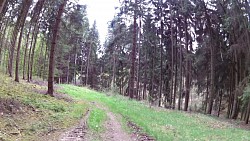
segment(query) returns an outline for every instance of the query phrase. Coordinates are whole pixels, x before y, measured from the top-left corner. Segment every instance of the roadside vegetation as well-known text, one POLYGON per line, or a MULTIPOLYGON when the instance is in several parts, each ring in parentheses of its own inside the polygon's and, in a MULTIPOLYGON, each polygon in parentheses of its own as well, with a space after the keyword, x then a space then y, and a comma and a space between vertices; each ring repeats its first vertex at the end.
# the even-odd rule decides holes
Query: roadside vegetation
MULTIPOLYGON (((116 114, 120 114, 125 120, 121 120, 125 122, 130 121, 142 128, 143 132, 147 133, 153 137, 157 140, 161 141, 172 140, 236 140, 243 141, 250 140, 249 131, 242 129, 236 128, 235 125, 225 121, 219 121, 218 119, 208 116, 200 114, 191 113, 187 113, 179 111, 168 110, 161 108, 150 108, 146 105, 144 103, 133 100, 117 95, 111 96, 107 96, 104 94, 85 88, 69 85, 61 85, 63 88, 63 92, 68 94, 74 98, 79 100, 81 99, 93 102, 98 102, 107 106, 110 110, 116 114)), ((126 123, 122 124, 126 126, 126 123)), ((98 119, 97 117, 94 118, 98 119)))

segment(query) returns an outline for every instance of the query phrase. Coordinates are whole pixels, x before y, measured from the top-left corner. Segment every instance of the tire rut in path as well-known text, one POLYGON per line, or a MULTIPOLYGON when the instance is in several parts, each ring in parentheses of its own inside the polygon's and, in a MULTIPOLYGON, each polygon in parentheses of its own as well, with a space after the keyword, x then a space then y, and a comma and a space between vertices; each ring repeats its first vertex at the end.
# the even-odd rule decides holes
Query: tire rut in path
POLYGON ((85 137, 87 133, 87 120, 89 116, 89 112, 90 112, 88 109, 87 111, 82 119, 81 119, 79 124, 75 127, 65 133, 60 137, 59 141, 86 141, 85 137))

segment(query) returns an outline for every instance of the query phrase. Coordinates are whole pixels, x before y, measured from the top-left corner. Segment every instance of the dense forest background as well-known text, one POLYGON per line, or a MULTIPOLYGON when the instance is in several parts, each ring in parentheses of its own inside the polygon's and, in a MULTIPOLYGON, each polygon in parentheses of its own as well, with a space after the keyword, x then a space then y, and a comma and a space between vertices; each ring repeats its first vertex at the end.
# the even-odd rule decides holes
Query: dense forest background
POLYGON ((71 83, 76 85, 87 86, 99 90, 109 90, 134 99, 147 101, 152 105, 173 109, 195 111, 207 114, 220 115, 233 119, 241 119, 248 123, 250 112, 250 88, 249 84, 250 54, 250 9, 249 0, 128 0, 122 0, 120 7, 117 7, 118 12, 113 20, 109 22, 109 33, 104 44, 100 44, 96 23, 89 25, 85 5, 79 5, 75 2, 64 0, 2 0, 0 4, 0 68, 18 82, 20 78, 29 81, 40 78, 48 81, 48 93, 53 96, 53 83, 71 83))

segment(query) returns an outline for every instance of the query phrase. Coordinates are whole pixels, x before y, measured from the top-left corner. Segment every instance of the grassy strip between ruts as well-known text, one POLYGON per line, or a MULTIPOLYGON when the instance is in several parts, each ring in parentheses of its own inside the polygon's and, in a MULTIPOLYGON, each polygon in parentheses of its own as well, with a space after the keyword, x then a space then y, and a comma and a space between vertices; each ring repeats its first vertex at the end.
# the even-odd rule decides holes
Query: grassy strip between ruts
POLYGON ((90 115, 88 119, 88 127, 93 131, 91 132, 95 132, 99 133, 104 131, 105 130, 104 127, 104 122, 107 118, 107 116, 104 110, 98 109, 99 108, 94 108, 90 111, 90 115))
POLYGON ((36 93, 34 89, 44 91, 46 90, 46 87, 21 81, 19 84, 15 82, 10 78, 2 74, 1 73, 0 82, 0 140, 2 141, 21 140, 25 141, 30 140, 58 140, 58 136, 68 128, 74 126, 78 122, 82 115, 87 110, 88 104, 82 101, 68 102, 64 100, 59 100, 55 98, 45 95, 36 93))
POLYGON ((76 99, 84 99, 90 101, 95 101, 100 102, 108 106, 112 112, 126 116, 130 120, 139 126, 147 133, 152 136, 156 139, 160 141, 177 140, 193 141, 194 140, 219 140, 250 141, 250 131, 234 128, 230 124, 225 122, 221 122, 213 118, 204 115, 194 114, 189 114, 184 112, 160 109, 149 108, 145 105, 139 102, 135 101, 119 96, 108 96, 86 88, 82 88, 74 86, 68 85, 61 85, 64 89, 63 92, 68 94, 76 99))

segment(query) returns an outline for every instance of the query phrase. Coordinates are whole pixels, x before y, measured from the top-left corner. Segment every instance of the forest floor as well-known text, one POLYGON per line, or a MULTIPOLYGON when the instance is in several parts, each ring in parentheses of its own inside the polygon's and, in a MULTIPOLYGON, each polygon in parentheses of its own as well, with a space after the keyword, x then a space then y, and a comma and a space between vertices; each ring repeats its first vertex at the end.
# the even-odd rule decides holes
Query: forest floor
POLYGON ((107 95, 85 88, 69 85, 61 85, 57 86, 55 97, 46 96, 46 83, 39 81, 35 81, 31 84, 24 81, 17 83, 7 76, 0 74, 0 141, 9 141, 18 140, 25 141, 29 140, 42 141, 54 141, 58 140, 63 141, 134 141, 148 141, 157 140, 161 141, 176 140, 229 140, 250 141, 250 133, 249 126, 242 127, 240 123, 220 119, 200 114, 190 113, 163 109, 163 108, 148 107, 145 103, 136 101, 111 93, 107 95))

